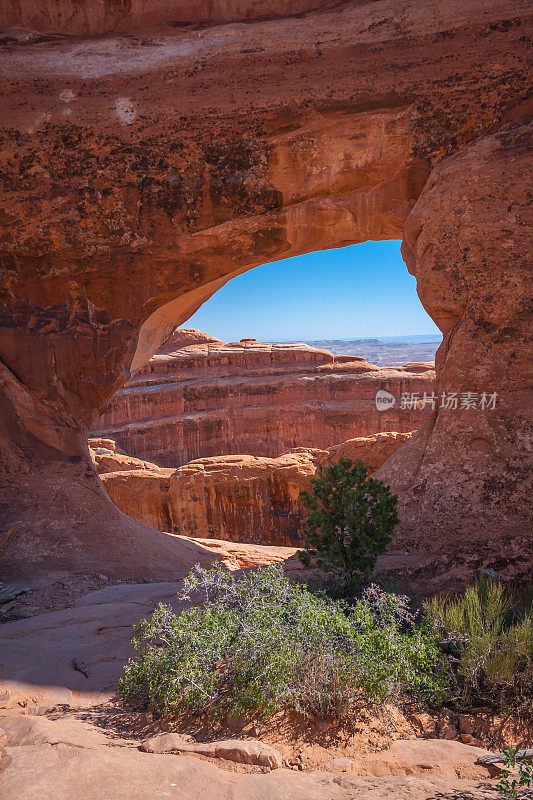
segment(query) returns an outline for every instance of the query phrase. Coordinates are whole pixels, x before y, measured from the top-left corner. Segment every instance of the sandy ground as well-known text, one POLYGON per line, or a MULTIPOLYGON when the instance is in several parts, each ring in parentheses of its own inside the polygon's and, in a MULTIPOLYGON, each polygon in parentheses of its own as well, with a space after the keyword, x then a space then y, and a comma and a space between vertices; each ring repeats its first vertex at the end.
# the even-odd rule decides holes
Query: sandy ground
POLYGON ((156 721, 150 715, 123 711, 115 697, 115 686, 130 653, 131 626, 162 601, 177 610, 183 606, 176 596, 177 582, 111 585, 70 600, 71 606, 0 625, 0 736, 2 800, 43 800, 120 798, 177 798, 189 800, 276 798, 287 800, 335 800, 399 798, 446 800, 496 798, 495 781, 476 760, 486 752, 483 741, 475 739, 476 746, 439 738, 418 738, 422 733, 410 720, 410 710, 390 706, 378 711, 362 710, 343 728, 280 713, 265 725, 252 720, 227 720, 217 725, 200 720, 156 721), (147 738, 172 729, 191 743, 226 739, 257 739, 279 752, 283 766, 275 769, 194 755, 156 754, 138 750, 147 738))

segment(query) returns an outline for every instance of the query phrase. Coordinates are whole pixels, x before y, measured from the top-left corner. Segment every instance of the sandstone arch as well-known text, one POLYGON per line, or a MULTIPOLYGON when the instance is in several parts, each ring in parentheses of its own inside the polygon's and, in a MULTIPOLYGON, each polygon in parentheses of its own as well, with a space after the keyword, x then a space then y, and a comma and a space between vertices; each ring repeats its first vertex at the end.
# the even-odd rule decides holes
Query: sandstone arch
POLYGON ((399 540, 436 549, 495 547, 500 554, 502 534, 523 550, 528 544, 525 498, 525 223, 524 167, 528 148, 526 41, 528 3, 515 1, 512 18, 503 0, 421 5, 385 3, 342 3, 305 16, 183 31, 173 28, 144 29, 138 36, 10 44, 0 58, 1 99, 2 271, 0 324, 2 513, 4 525, 20 521, 21 533, 10 551, 10 570, 41 569, 51 564, 89 570, 104 561, 114 574, 174 574, 183 545, 156 534, 119 514, 106 498, 88 459, 85 434, 107 399, 172 330, 228 279, 264 261, 371 239, 400 238, 406 223, 405 254, 425 307, 446 334, 437 362, 440 389, 500 392, 501 403, 494 412, 475 417, 439 413, 408 447, 399 451, 381 472, 401 489, 404 521, 399 540), (480 64, 482 51, 492 53, 492 62, 480 64))

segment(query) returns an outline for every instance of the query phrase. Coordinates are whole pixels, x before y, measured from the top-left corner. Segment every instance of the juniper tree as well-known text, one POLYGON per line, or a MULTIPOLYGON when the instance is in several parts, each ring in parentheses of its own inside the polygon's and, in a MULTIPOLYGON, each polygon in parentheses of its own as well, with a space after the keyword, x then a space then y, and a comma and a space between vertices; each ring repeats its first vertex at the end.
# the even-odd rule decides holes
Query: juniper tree
POLYGON ((399 521, 396 510, 397 496, 392 494, 389 486, 381 481, 367 477, 367 469, 361 460, 354 463, 349 459, 343 459, 323 469, 311 481, 312 487, 309 492, 301 492, 300 496, 304 504, 309 510, 309 515, 301 532, 305 550, 299 552, 300 561, 308 567, 313 561, 319 569, 340 579, 346 594, 351 595, 368 579, 375 567, 378 555, 384 552, 391 539, 394 528, 399 521))

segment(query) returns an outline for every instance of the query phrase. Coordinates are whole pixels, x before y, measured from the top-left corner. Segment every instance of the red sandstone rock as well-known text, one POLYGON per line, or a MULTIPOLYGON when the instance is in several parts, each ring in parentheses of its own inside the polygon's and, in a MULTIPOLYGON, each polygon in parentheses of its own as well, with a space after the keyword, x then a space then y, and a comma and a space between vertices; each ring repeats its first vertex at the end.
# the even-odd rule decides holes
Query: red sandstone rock
POLYGON ((161 468, 158 465, 127 455, 118 449, 114 440, 106 438, 92 438, 88 439, 91 458, 99 474, 117 471, 146 470, 161 472, 161 468))
POLYGON ((223 740, 204 743, 184 741, 183 737, 178 734, 167 733, 154 736, 144 742, 140 748, 143 752, 160 754, 169 753, 196 753, 207 757, 218 758, 245 764, 253 764, 274 769, 283 767, 283 760, 281 754, 271 747, 255 739, 240 740, 236 739, 223 740))
POLYGON ((417 276, 419 296, 445 335, 436 357, 436 395, 456 393, 458 408, 441 401, 433 418, 379 470, 378 476, 399 490, 401 523, 396 540, 399 546, 422 549, 428 537, 441 543, 441 550, 465 558, 484 553, 486 567, 501 559, 526 577, 533 567, 531 508, 532 477, 530 444, 532 415, 531 390, 531 348, 527 342, 532 320, 525 301, 532 288, 530 267, 525 254, 530 246, 526 230, 531 218, 530 198, 522 177, 530 159, 533 125, 516 123, 473 144, 435 168, 407 221, 403 252, 409 268, 417 276), (477 408, 460 407, 469 393, 477 408), (495 400, 483 408, 483 398, 495 400))
POLYGON ((225 456, 196 460, 175 470, 162 468, 109 472, 101 475, 104 486, 113 501, 124 513, 161 530, 198 538, 210 538, 258 544, 295 545, 303 511, 298 499, 299 491, 307 486, 316 469, 313 452, 304 450, 300 453, 288 453, 276 459, 258 458, 250 456, 225 456))
POLYGON ((388 431, 369 436, 360 437, 348 440, 329 448, 327 455, 323 459, 319 458, 317 462, 319 466, 326 466, 343 458, 351 459, 353 461, 362 460, 366 467, 369 475, 373 474, 406 442, 411 438, 416 431, 403 433, 388 431))
POLYGON ((191 542, 212 553, 214 557, 230 570, 244 569, 273 564, 282 563, 285 573, 301 573, 302 569, 301 561, 296 557, 297 547, 265 545, 258 545, 247 543, 231 542, 227 540, 181 536, 182 540, 191 542))
POLYGON ((459 729, 462 734, 473 735, 475 732, 475 719, 472 715, 462 714, 458 714, 458 721, 459 729))
POLYGON ((444 739, 449 740, 454 740, 458 738, 459 733, 456 727, 453 723, 444 723, 439 726, 439 736, 444 739))
POLYGON ((437 729, 435 719, 425 712, 415 713, 410 715, 409 719, 424 735, 432 737, 435 736, 437 729))
POLYGON ((457 742, 433 741, 394 741, 387 751, 354 755, 349 774, 344 774, 341 780, 326 769, 301 772, 276 767, 281 763, 281 755, 268 744, 252 740, 229 740, 225 742, 186 743, 173 734, 154 737, 147 743, 147 748, 158 739, 174 742, 182 753, 178 758, 171 752, 141 752, 131 745, 131 740, 114 731, 113 737, 105 735, 94 726, 103 713, 101 705, 99 716, 92 708, 85 714, 58 713, 43 726, 41 720, 17 716, 0 718, 2 725, 7 719, 10 730, 9 753, 2 761, 2 787, 4 800, 70 800, 74 797, 95 800, 101 798, 150 800, 161 795, 163 786, 169 800, 218 800, 222 797, 232 800, 325 800, 429 800, 438 796, 474 796, 479 800, 487 800, 494 796, 493 788, 486 784, 486 770, 475 762, 491 754, 481 747, 468 747, 457 742), (264 759, 268 765, 260 772, 243 767, 238 771, 224 769, 204 758, 214 755, 241 757, 241 764, 264 759), (199 751, 200 758, 191 751, 199 751))
POLYGON ((0 26, 20 25, 47 33, 74 35, 89 33, 93 34, 122 32, 164 24, 178 25, 188 23, 219 23, 291 16, 316 9, 324 9, 334 5, 338 0, 233 0, 229 2, 222 0, 181 0, 177 3, 173 0, 130 0, 126 2, 102 2, 96 3, 92 0, 61 0, 60 4, 52 0, 3 0, 0 10, 0 26))
POLYGON ((303 509, 299 500, 299 492, 308 486, 309 479, 316 470, 313 450, 284 454, 277 459, 257 458, 250 456, 224 456, 217 458, 199 459, 181 467, 171 475, 169 490, 169 505, 174 531, 186 535, 204 538, 215 538, 261 544, 296 545, 303 515, 303 509))
POLYGON ((305 511, 299 499, 299 492, 310 487, 309 481, 318 468, 343 458, 360 459, 369 466, 370 475, 412 435, 389 432, 366 438, 354 439, 336 446, 327 451, 301 448, 273 459, 243 455, 221 456, 194 460, 175 470, 162 468, 134 458, 116 454, 93 456, 101 459, 98 468, 105 488, 114 502, 124 513, 161 530, 197 538, 218 539, 256 544, 298 546, 298 533, 305 511), (124 459, 133 466, 128 468, 118 459, 124 459))
MULTIPOLYGON (((105 473, 101 475, 104 487, 115 504, 127 515, 159 530, 169 532, 174 532, 174 526, 168 511, 168 494, 170 478, 174 471, 169 468, 162 468, 148 469, 144 466, 140 469, 122 469, 118 471, 105 473)), ((184 529, 185 534, 190 532, 184 529)))
MULTIPOLYGON (((476 415, 439 411, 382 472, 401 494, 402 532, 398 541, 413 548, 494 554, 527 573, 530 528, 525 446, 528 439, 526 359, 528 242, 526 238, 529 69, 527 65, 530 3, 484 0, 468 2, 336 3, 300 17, 279 19, 279 14, 315 8, 315 4, 254 3, 255 10, 273 17, 246 24, 149 28, 150 23, 176 22, 176 4, 158 0, 148 3, 42 2, 3 2, 3 24, 75 34, 81 38, 7 43, 0 54, 0 174, 2 182, 0 253, 0 444, 2 525, 21 524, 1 569, 19 574, 57 567, 130 572, 132 550, 143 568, 162 575, 185 556, 178 545, 119 514, 105 496, 89 458, 85 437, 112 394, 143 366, 175 326, 185 322, 204 300, 234 276, 267 261, 371 239, 400 238, 407 219, 405 252, 423 303, 446 335, 437 360, 438 389, 499 392, 499 408, 476 415), (132 35, 82 38, 124 24, 132 35)), ((252 5, 243 3, 185 5, 194 21, 249 19, 252 5)))
MULTIPOLYGON (((197 329, 187 328, 176 328, 164 343, 158 348, 157 353, 161 355, 166 354, 171 354, 177 350, 193 345, 224 344, 219 339, 197 329)), ((150 371, 148 365, 141 370, 143 372, 150 371)))
MULTIPOLYGON (((397 368, 377 368, 360 358, 335 356, 304 344, 266 344, 250 338, 228 345, 198 331, 177 330, 142 370, 133 377, 123 389, 116 393, 96 425, 95 435, 114 438, 126 452, 164 466, 178 466, 197 458, 239 454, 274 457, 296 447, 325 449, 340 441, 357 436, 367 436, 379 430, 409 431, 420 426, 431 413, 431 408, 400 409, 400 397, 403 392, 432 395, 434 372, 431 364, 413 364, 397 368), (377 410, 375 397, 377 389, 385 389, 397 398, 395 406, 385 411, 377 410)), ((378 458, 380 466, 386 458, 378 458)))
POLYGON ((482 741, 469 734, 459 734, 459 741, 465 744, 469 745, 473 745, 474 747, 478 747, 482 746, 482 741))

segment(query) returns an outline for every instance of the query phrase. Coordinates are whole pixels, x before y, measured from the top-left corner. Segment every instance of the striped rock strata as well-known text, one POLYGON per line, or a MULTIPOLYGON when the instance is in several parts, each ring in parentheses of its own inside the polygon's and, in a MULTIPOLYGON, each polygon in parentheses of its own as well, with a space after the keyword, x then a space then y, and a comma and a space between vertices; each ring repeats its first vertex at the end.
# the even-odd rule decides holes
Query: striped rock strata
POLYGON ((300 491, 309 488, 309 481, 318 469, 342 458, 361 459, 372 474, 413 434, 389 432, 347 441, 328 450, 301 448, 274 458, 234 455, 197 459, 176 469, 167 468, 136 459, 118 452, 115 443, 108 439, 90 439, 91 454, 104 485, 114 503, 125 513, 160 530, 201 539, 216 539, 263 545, 297 546, 304 510, 299 498, 300 491))
POLYGON ((430 415, 432 407, 401 408, 400 398, 404 392, 431 395, 435 378, 433 364, 411 364, 394 368, 378 368, 361 358, 340 356, 302 344, 266 344, 251 338, 227 345, 199 331, 186 329, 176 331, 141 370, 113 397, 94 429, 94 436, 113 438, 128 454, 152 461, 162 466, 176 467, 198 458, 239 454, 274 458, 297 447, 326 449, 341 441, 385 431, 407 432, 419 427, 430 415), (376 409, 375 394, 383 388, 397 398, 395 405, 384 411, 376 409))

